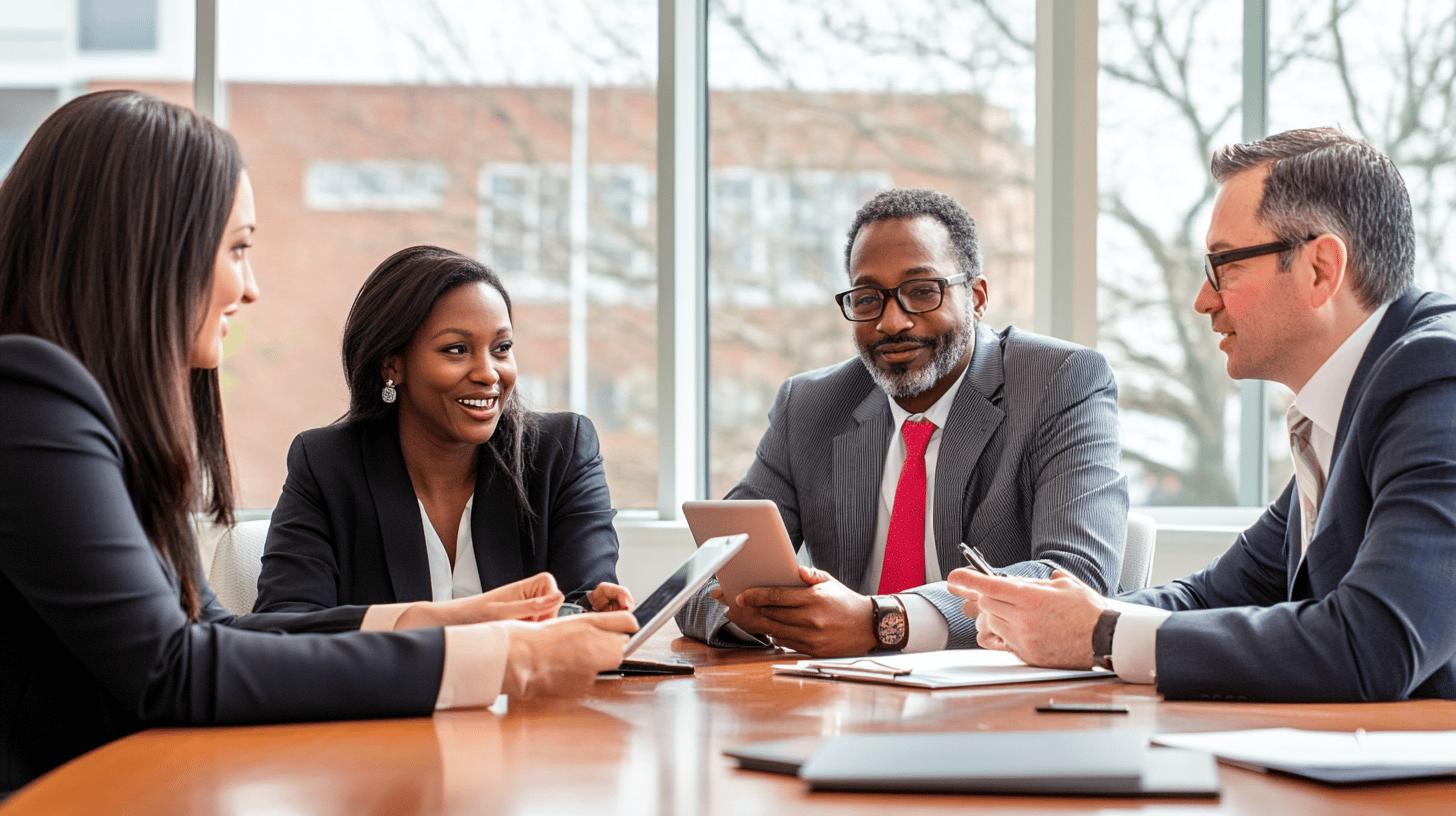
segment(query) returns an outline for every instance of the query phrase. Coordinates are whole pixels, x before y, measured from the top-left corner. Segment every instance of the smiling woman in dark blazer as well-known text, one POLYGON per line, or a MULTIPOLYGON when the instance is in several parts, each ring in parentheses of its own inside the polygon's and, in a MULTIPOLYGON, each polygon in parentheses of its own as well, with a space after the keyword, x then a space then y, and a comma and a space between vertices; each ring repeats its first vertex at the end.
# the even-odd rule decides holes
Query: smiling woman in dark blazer
POLYGON ((630 607, 631 596, 614 582, 618 545, 597 436, 589 420, 577 414, 527 412, 517 394, 511 302, 499 278, 479 261, 439 247, 417 246, 394 253, 370 275, 356 298, 343 331, 343 363, 350 396, 349 413, 338 423, 299 434, 288 453, 288 475, 267 536, 255 612, 312 611, 340 605, 450 599, 469 596, 541 571, 551 572, 569 600, 599 611, 630 607))
POLYGON ((438 709, 490 704, 500 692, 516 695, 579 693, 619 660, 635 619, 619 611, 529 624, 505 618, 553 614, 562 597, 547 574, 462 600, 348 607, 298 614, 233 615, 222 608, 200 569, 193 511, 204 510, 218 525, 231 523, 233 494, 217 379, 230 317, 259 296, 249 259, 257 222, 250 182, 233 137, 194 112, 137 92, 105 91, 70 100, 42 123, 0 186, 0 622, 0 796, 62 763, 120 736, 153 726, 238 724, 336 718, 426 716, 438 709))

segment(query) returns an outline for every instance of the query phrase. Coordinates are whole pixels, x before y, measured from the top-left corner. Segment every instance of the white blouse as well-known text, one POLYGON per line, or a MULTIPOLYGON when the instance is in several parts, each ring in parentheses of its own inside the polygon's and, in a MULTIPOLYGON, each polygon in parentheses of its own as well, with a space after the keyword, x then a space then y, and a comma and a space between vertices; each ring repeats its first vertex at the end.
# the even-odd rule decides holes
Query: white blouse
POLYGON ((467 502, 459 524, 456 540, 456 556, 453 572, 443 541, 435 530, 422 502, 416 501, 419 505, 429 569, 433 601, 444 601, 479 594, 483 591, 473 546, 473 539, 470 521, 473 502, 473 496, 467 502))

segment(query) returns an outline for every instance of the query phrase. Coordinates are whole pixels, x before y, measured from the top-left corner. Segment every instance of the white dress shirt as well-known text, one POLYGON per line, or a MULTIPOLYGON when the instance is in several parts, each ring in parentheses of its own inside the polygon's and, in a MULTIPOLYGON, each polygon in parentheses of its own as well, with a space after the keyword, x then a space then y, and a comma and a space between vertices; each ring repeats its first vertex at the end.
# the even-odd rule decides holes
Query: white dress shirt
POLYGON ((419 504, 429 569, 433 601, 443 601, 480 594, 483 590, 473 546, 473 536, 470 521, 473 503, 473 496, 468 500, 459 524, 456 539, 456 557, 453 569, 442 540, 434 528, 423 504, 417 500, 419 504))
MULTIPOLYGON (((487 622, 444 627, 445 657, 436 709, 487 706, 494 702, 504 682, 510 630, 510 622, 487 622)), ((443 542, 418 498, 430 575, 433 601, 443 601, 480 594, 482 587, 474 551, 470 520, 474 496, 467 503, 458 526, 455 563, 452 570, 443 542)), ((375 604, 367 610, 360 627, 361 631, 392 631, 411 603, 375 604)))
MULTIPOLYGON (((923 413, 911 414, 887 395, 893 418, 894 427, 886 457, 878 503, 876 530, 869 562, 859 589, 862 594, 871 595, 878 593, 894 500, 906 454, 902 428, 907 420, 928 420, 936 426, 925 449, 926 494, 924 545, 924 584, 942 580, 934 532, 935 478, 939 447, 952 405, 964 379, 968 366, 946 392, 923 413)), ((942 613, 929 601, 918 595, 901 593, 896 596, 905 605, 909 634, 904 652, 943 650, 948 642, 948 625, 942 613)))
MULTIPOLYGON (((1294 406, 1312 422, 1311 441, 1322 476, 1328 477, 1335 437, 1348 388, 1357 367, 1388 308, 1388 303, 1376 309, 1325 361, 1294 398, 1294 406)), ((1109 604, 1120 611, 1112 646, 1112 663, 1119 677, 1128 682, 1153 683, 1156 679, 1156 631, 1172 613, 1161 609, 1113 600, 1109 604)), ((1301 534, 1301 555, 1310 542, 1301 534)))

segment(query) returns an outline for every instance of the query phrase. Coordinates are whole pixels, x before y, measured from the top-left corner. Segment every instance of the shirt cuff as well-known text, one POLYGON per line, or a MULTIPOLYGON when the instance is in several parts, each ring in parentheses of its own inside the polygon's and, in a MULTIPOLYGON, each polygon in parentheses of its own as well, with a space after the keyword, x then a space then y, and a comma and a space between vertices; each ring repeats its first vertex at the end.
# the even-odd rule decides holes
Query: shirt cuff
POLYGON ((399 619, 403 614, 414 603, 408 602, 403 603, 377 604, 369 606, 361 622, 359 631, 393 631, 399 619))
POLYGON ((905 609, 909 635, 903 651, 909 653, 944 650, 948 642, 948 625, 944 616, 936 606, 921 595, 902 593, 895 596, 901 601, 905 609))
POLYGON ((445 646, 443 671, 435 708, 438 710, 490 706, 500 694, 505 672, 509 645, 509 625, 498 622, 483 622, 473 624, 444 627, 445 646))
POLYGON ((757 644, 767 646, 773 645, 769 638, 763 635, 757 635, 747 632, 731 621, 726 621, 719 629, 717 634, 721 637, 739 641, 747 645, 757 644))
POLYGON ((1120 612, 1112 642, 1112 665, 1118 676, 1124 681, 1142 684, 1156 683, 1156 631, 1172 613, 1166 610, 1109 599, 1108 605, 1120 612))

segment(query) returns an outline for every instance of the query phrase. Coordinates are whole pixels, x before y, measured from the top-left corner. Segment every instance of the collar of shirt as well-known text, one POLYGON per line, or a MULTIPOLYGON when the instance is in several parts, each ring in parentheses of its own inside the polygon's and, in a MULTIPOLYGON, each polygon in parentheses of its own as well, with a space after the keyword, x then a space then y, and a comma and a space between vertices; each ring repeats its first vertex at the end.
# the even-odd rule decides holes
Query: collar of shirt
POLYGON ((468 499, 459 523, 456 540, 456 558, 452 569, 443 541, 435 530, 422 501, 416 500, 419 505, 432 591, 432 600, 437 602, 479 594, 483 590, 474 551, 471 521, 474 496, 468 499))
POLYGON ((1388 303, 1376 309, 1326 360, 1294 398, 1294 405, 1301 414, 1310 419, 1319 437, 1313 440, 1322 467, 1327 473, 1330 462, 1334 436, 1337 430, 1349 385, 1364 353, 1379 324, 1389 307, 1388 303))

